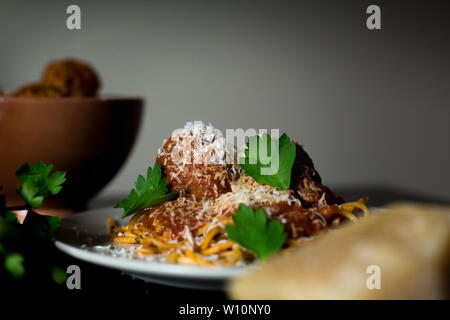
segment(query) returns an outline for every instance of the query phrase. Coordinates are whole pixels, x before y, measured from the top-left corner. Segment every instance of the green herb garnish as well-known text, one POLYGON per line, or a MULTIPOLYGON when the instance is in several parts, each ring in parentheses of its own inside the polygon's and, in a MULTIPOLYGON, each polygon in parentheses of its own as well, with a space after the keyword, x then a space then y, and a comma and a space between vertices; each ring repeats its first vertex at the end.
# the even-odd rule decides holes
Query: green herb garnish
POLYGON ((158 162, 153 169, 149 166, 147 173, 147 180, 141 175, 139 175, 135 184, 135 189, 132 189, 128 197, 116 205, 115 208, 124 208, 122 219, 137 212, 144 209, 166 201, 172 199, 176 194, 176 192, 167 193, 168 191, 165 179, 161 178, 161 166, 158 162))
POLYGON ((247 175, 251 176, 257 183, 271 185, 277 187, 282 190, 288 189, 290 185, 291 174, 296 154, 296 145, 290 141, 289 137, 285 134, 282 135, 278 142, 273 141, 270 135, 265 133, 262 137, 258 136, 250 137, 245 152, 245 157, 241 161, 240 165, 247 175), (278 147, 278 163, 263 161, 260 156, 260 147, 263 141, 266 141, 267 151, 267 158, 270 159, 272 154, 272 146, 278 147), (269 171, 269 167, 277 167, 278 170, 273 174, 265 174, 264 170, 269 171), (256 160, 256 163, 252 163, 252 159, 256 160))
POLYGON ((50 195, 56 195, 61 191, 62 187, 61 185, 66 181, 65 172, 58 171, 50 176, 50 172, 54 169, 52 164, 47 166, 42 161, 38 161, 33 167, 26 163, 22 164, 16 171, 16 175, 22 183, 22 186, 17 185, 17 190, 21 196, 27 203, 27 204, 33 208, 37 208, 41 206, 44 198, 50 195))
POLYGON ((63 268, 55 266, 54 265, 51 269, 51 277, 54 282, 60 285, 66 283, 67 278, 67 274, 63 268))
MULTIPOLYGON (((22 279, 28 274, 31 260, 36 260, 36 258, 28 259, 38 251, 41 258, 47 254, 50 256, 53 255, 54 247, 49 235, 59 226, 59 218, 50 216, 41 215, 33 210, 41 206, 45 198, 49 196, 58 194, 62 188, 62 184, 66 181, 65 172, 58 171, 51 174, 54 165, 47 165, 41 161, 32 166, 26 163, 22 164, 16 171, 16 175, 22 185, 17 185, 17 192, 24 201, 24 205, 7 207, 5 195, 0 195, 0 274, 5 271, 15 279, 22 279), (26 216, 23 223, 19 223, 16 214, 11 211, 22 211, 27 210, 26 216)), ((40 264, 35 261, 31 269, 42 270, 37 272, 41 272, 44 268, 51 276, 51 270, 59 267, 40 264)), ((0 185, 0 192, 2 188, 0 185)))
POLYGON ((5 256, 4 265, 5 269, 16 279, 20 279, 24 278, 25 274, 24 260, 24 256, 19 253, 16 252, 8 254, 5 256))
POLYGON ((272 220, 267 225, 267 217, 263 210, 259 208, 255 211, 250 207, 240 204, 237 213, 231 216, 236 226, 230 225, 225 226, 228 238, 236 242, 245 248, 255 253, 259 259, 265 260, 271 255, 279 250, 283 245, 288 234, 284 230, 284 226, 277 220, 272 220))

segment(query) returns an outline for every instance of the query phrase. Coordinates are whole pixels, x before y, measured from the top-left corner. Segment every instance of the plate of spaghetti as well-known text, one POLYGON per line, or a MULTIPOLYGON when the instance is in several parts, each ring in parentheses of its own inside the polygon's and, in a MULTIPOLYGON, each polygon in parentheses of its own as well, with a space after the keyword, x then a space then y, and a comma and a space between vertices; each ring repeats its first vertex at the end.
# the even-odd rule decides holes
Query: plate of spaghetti
POLYGON ((63 219, 55 237, 57 247, 68 254, 90 262, 121 270, 148 281, 171 285, 195 288, 220 288, 223 282, 263 263, 273 255, 288 253, 291 248, 306 245, 318 235, 336 228, 345 223, 357 223, 358 219, 368 215, 367 198, 363 197, 347 202, 324 184, 311 159, 302 146, 284 134, 280 137, 265 133, 246 137, 247 142, 237 149, 218 129, 200 122, 194 122, 174 131, 158 151, 154 166, 148 168, 146 176, 139 176, 129 196, 112 208, 107 208, 89 211, 63 219))

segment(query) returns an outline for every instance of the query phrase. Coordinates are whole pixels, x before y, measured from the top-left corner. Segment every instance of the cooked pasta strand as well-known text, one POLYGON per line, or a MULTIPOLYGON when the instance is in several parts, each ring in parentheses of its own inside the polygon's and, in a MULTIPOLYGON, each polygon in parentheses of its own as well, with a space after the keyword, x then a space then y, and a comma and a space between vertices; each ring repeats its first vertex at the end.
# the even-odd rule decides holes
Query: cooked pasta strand
MULTIPOLYGON (((107 224, 111 231, 113 238, 113 243, 123 245, 138 245, 136 253, 140 255, 162 255, 168 263, 172 263, 203 266, 208 267, 220 265, 231 266, 243 261, 254 259, 253 254, 242 248, 232 240, 227 239, 225 228, 226 224, 235 224, 230 216, 218 216, 213 222, 209 222, 190 232, 194 240, 187 239, 180 241, 171 241, 165 226, 154 223, 151 227, 145 226, 140 220, 147 211, 142 211, 134 215, 127 226, 118 226, 114 220, 108 217, 107 224)), ((338 212, 325 219, 331 225, 336 226, 347 220, 354 222, 358 220, 357 211, 362 212, 364 216, 369 215, 369 210, 366 205, 367 198, 362 198, 357 201, 340 204, 338 212)), ((286 246, 294 246, 302 244, 307 240, 293 236, 286 240, 286 246)))

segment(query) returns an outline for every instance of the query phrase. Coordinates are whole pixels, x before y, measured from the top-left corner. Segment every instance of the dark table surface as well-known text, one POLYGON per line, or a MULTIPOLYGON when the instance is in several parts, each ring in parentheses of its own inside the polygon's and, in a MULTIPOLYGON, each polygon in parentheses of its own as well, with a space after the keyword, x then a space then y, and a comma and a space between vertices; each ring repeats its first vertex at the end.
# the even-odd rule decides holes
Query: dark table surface
MULTIPOLYGON (((168 298, 172 299, 196 301, 206 301, 226 299, 226 293, 218 291, 192 290, 165 286, 149 283, 136 279, 119 271, 113 270, 87 263, 71 257, 67 256, 64 257, 66 265, 75 264, 81 267, 81 290, 58 290, 58 295, 74 295, 98 297, 99 296, 113 296, 119 292, 128 292, 135 296, 146 296, 153 298, 163 299, 168 298)), ((391 202, 400 201, 407 201, 430 202, 444 204, 448 204, 449 200, 428 197, 403 190, 388 187, 378 186, 360 186, 356 188, 349 187, 339 188, 335 188, 336 192, 341 195, 347 200, 356 199, 363 195, 369 196, 369 206, 374 207, 379 207, 391 202)), ((89 209, 105 207, 111 207, 127 195, 116 194, 96 198, 87 205, 89 209)))

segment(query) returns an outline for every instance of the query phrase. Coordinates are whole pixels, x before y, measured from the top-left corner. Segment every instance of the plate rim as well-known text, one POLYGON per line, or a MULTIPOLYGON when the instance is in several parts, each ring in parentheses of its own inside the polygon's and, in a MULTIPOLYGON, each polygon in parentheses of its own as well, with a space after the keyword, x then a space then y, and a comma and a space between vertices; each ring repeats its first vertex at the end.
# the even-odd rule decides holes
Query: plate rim
MULTIPOLYGON (((121 257, 108 256, 99 252, 90 251, 85 248, 80 248, 66 243, 53 237, 56 248, 68 255, 86 262, 117 270, 128 273, 137 273, 148 276, 168 277, 181 280, 184 279, 190 279, 209 280, 213 281, 218 280, 228 280, 234 277, 239 276, 256 269, 260 265, 256 262, 245 266, 233 267, 223 267, 219 266, 208 268, 209 267, 183 265, 121 257)), ((74 218, 82 216, 87 216, 108 210, 110 212, 120 210, 109 207, 99 207, 101 208, 90 209, 70 216, 61 220, 74 218)), ((383 210, 378 207, 371 207, 371 211, 376 211, 383 210)))
MULTIPOLYGON (((81 248, 67 243, 54 237, 55 246, 61 251, 68 255, 86 262, 125 272, 134 273, 138 273, 142 275, 153 276, 187 279, 216 280, 227 280, 231 278, 242 274, 255 267, 254 264, 246 266, 232 267, 223 267, 219 266, 210 268, 206 267, 174 264, 123 257, 118 257, 106 255, 99 252, 91 251, 85 248, 81 248)), ((110 207, 102 207, 84 211, 62 219, 63 220, 80 217, 80 215, 87 216, 95 214, 99 212, 118 210, 110 207)))

